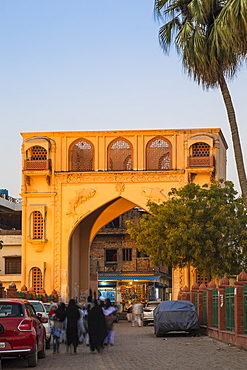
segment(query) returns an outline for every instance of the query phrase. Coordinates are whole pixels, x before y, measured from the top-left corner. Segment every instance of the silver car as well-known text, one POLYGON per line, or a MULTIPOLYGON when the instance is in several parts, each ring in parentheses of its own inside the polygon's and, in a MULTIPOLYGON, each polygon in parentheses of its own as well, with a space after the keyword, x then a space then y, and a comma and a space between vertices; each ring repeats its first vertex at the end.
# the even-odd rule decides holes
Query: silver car
POLYGON ((153 323, 154 321, 154 310, 160 303, 160 301, 148 301, 143 310, 143 325, 146 326, 149 324, 147 323, 153 323))
POLYGON ((51 334, 51 329, 49 316, 42 301, 36 300, 30 300, 30 301, 34 308, 36 312, 37 313, 41 313, 43 318, 47 318, 49 320, 47 320, 48 322, 43 324, 45 328, 46 332, 46 349, 48 349, 50 348, 51 334))

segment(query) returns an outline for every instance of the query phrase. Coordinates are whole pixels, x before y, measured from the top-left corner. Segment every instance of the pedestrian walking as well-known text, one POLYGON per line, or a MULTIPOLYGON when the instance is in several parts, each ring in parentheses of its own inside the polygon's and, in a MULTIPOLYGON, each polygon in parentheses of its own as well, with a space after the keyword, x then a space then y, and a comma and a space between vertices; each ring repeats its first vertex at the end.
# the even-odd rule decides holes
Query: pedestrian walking
POLYGON ((83 322, 85 330, 85 340, 86 346, 89 346, 89 338, 88 321, 88 316, 90 309, 95 305, 92 302, 92 296, 88 296, 87 301, 83 308, 84 309, 83 322))
POLYGON ((83 306, 81 307, 80 305, 79 309, 80 317, 78 321, 78 337, 79 343, 81 343, 82 344, 84 340, 84 336, 86 332, 84 325, 84 313, 83 306))
POLYGON ((108 297, 105 302, 105 306, 102 309, 105 316, 106 323, 107 329, 107 336, 104 341, 104 345, 109 345, 107 344, 113 345, 114 343, 114 321, 116 320, 117 314, 117 309, 111 303, 110 299, 108 297))
POLYGON ((132 322, 132 304, 130 301, 127 306, 127 320, 128 322, 132 322))
POLYGON ((106 322, 104 314, 101 307, 98 305, 98 301, 96 299, 92 302, 94 303, 94 307, 92 307, 88 313, 88 326, 89 338, 90 350, 92 354, 96 352, 94 351, 96 350, 100 353, 102 352, 104 341, 108 333, 107 332, 106 322))
POLYGON ((142 326, 142 322, 143 308, 143 304, 135 302, 132 308, 132 326, 135 326, 136 322, 139 327, 142 326))
POLYGON ((55 311, 53 315, 53 325, 52 329, 53 343, 53 354, 58 354, 59 352, 60 341, 62 337, 63 329, 63 325, 66 315, 65 309, 65 305, 62 301, 55 311))
POLYGON ((78 341, 78 321, 80 317, 79 309, 74 299, 70 299, 69 304, 66 310, 67 325, 66 330, 67 350, 68 352, 70 348, 70 352, 72 353, 72 345, 73 347, 73 353, 75 354, 77 353, 78 341))

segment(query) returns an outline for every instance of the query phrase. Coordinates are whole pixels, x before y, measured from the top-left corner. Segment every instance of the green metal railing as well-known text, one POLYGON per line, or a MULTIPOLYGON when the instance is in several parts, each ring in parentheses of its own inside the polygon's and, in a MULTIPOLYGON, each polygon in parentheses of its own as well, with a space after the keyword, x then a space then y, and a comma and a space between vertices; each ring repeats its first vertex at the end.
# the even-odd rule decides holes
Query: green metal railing
POLYGON ((203 325, 207 325, 207 292, 205 291, 204 290, 202 294, 204 295, 202 296, 203 302, 203 325))
POLYGON ((226 330, 230 331, 234 331, 234 287, 227 287, 225 288, 226 312, 226 330))
POLYGON ((244 284, 243 287, 243 309, 244 325, 244 334, 247 334, 247 284, 244 284))
POLYGON ((218 328, 218 289, 213 289, 212 294, 212 321, 213 327, 218 328))
POLYGON ((195 293, 195 304, 194 305, 197 312, 198 314, 198 293, 195 293))

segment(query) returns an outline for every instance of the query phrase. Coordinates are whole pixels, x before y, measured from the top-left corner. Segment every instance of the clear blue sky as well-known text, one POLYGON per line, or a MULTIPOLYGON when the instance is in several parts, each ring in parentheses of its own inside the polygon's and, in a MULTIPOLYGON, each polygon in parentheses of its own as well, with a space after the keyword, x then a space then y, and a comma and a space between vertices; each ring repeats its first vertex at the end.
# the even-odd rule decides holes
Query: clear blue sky
MULTIPOLYGON (((0 113, 1 120, 0 171, 0 188, 7 188, 11 196, 18 197, 20 192, 21 172, 21 132, 132 129, 154 129, 220 127, 229 145, 227 177, 235 183, 235 187, 239 190, 232 147, 230 132, 224 105, 219 90, 205 92, 184 74, 179 58, 173 51, 168 57, 162 53, 158 40, 159 24, 154 20, 153 9, 154 0, 93 0, 1 0, 0 5, 0 113)), ((246 68, 240 71, 236 79, 229 85, 236 111, 245 157, 247 154, 246 122, 247 116, 246 81, 247 74, 246 68)))

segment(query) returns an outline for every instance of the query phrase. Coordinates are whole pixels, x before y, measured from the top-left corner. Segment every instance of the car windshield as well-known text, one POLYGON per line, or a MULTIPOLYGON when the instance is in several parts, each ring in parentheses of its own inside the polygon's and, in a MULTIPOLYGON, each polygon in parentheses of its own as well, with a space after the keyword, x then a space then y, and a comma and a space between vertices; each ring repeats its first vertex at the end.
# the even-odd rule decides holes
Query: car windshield
POLYGON ((18 304, 0 304, 0 318, 5 317, 19 317, 23 316, 23 312, 22 305, 18 304))
POLYGON ((45 312, 43 305, 39 302, 31 302, 36 312, 45 312))
POLYGON ((45 305, 45 309, 48 314, 50 311, 50 305, 45 305))

